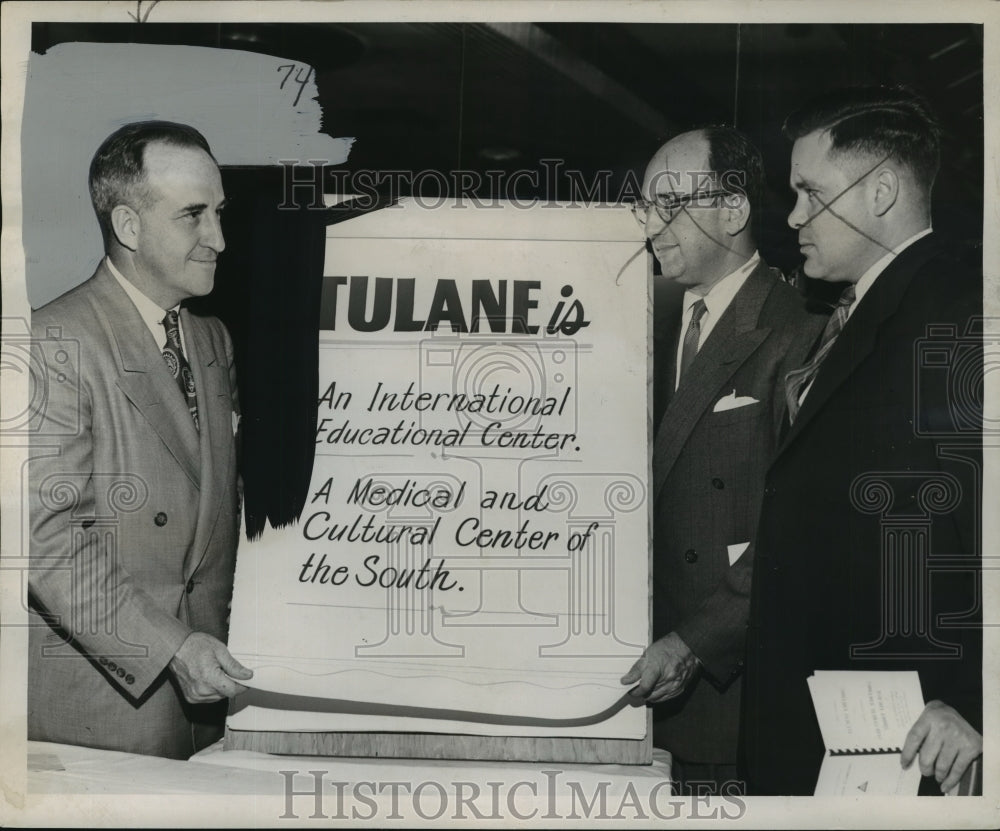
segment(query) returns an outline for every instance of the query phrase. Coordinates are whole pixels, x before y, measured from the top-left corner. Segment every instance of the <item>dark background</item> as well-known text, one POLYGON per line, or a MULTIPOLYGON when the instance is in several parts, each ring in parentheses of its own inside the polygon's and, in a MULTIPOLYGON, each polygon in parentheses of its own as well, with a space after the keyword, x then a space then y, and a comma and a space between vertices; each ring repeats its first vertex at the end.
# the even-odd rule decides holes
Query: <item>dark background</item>
MULTIPOLYGON (((760 248, 769 261, 789 272, 799 261, 796 239, 784 222, 792 203, 787 185, 789 146, 779 133, 784 116, 814 93, 846 84, 906 82, 926 94, 947 129, 941 174, 935 192, 934 229, 950 234, 978 259, 983 215, 983 28, 973 24, 889 24, 361 23, 290 24, 152 24, 35 23, 31 48, 38 53, 65 41, 173 43, 239 49, 283 57, 315 67, 325 133, 357 138, 344 171, 478 171, 485 179, 477 195, 494 198, 486 170, 538 170, 539 188, 522 176, 515 189, 517 198, 573 199, 567 177, 546 182, 541 159, 559 159, 590 182, 600 169, 610 171, 605 199, 615 200, 629 171, 639 176, 658 144, 684 129, 707 123, 734 123, 756 141, 764 153, 769 189, 760 248)), ((437 197, 441 179, 424 177, 424 196, 437 197)), ((337 190, 333 170, 328 170, 328 190, 337 190)))

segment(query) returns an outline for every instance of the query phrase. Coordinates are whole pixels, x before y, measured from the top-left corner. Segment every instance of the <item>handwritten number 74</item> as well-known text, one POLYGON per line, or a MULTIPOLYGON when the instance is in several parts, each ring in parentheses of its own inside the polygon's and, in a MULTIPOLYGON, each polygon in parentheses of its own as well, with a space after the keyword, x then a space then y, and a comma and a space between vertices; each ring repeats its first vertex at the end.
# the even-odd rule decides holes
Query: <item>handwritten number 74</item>
POLYGON ((292 73, 295 72, 293 83, 299 84, 299 88, 292 106, 297 106, 304 88, 312 76, 313 68, 310 66, 301 67, 295 64, 286 64, 277 67, 277 71, 287 70, 284 77, 281 82, 279 89, 284 89, 285 85, 292 77, 292 73))

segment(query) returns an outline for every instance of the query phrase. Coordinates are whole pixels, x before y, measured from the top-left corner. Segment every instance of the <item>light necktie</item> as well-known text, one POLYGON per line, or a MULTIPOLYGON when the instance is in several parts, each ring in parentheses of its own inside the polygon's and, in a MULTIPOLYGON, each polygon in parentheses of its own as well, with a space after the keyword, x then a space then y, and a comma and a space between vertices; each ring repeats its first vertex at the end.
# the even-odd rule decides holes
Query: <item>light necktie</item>
POLYGON ((681 381, 697 355, 701 333, 701 319, 708 310, 703 299, 699 299, 693 304, 691 318, 683 339, 681 354, 680 376, 681 381))
POLYGON ((855 287, 853 284, 845 288, 820 338, 818 347, 812 358, 803 366, 786 374, 785 378, 789 423, 793 423, 799 411, 802 392, 813 382, 823 361, 829 352, 848 319, 850 308, 855 299, 855 287))
POLYGON ((166 344, 163 349, 162 354, 169 370, 180 390, 187 405, 196 429, 199 428, 198 410, 195 386, 190 366, 184 354, 180 336, 178 313, 174 310, 169 310, 162 321, 166 332, 166 344))

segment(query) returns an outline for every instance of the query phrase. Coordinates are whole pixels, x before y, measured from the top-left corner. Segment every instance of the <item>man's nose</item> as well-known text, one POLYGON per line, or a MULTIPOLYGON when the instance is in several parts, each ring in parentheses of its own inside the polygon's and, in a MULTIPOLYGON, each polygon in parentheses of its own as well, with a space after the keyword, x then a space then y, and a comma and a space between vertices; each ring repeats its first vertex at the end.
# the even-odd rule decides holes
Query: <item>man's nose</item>
POLYGON ((206 222, 203 225, 203 231, 201 241, 203 246, 211 249, 217 253, 221 253, 225 248, 225 242, 221 223, 221 219, 217 213, 212 212, 207 214, 206 222))
POLYGON ((650 208, 646 216, 645 225, 645 234, 648 239, 653 239, 662 233, 669 225, 663 220, 655 209, 650 208))
POLYGON ((797 230, 805 224, 808 218, 807 213, 803 206, 803 199, 797 198, 794 206, 787 219, 788 224, 793 230, 797 230))

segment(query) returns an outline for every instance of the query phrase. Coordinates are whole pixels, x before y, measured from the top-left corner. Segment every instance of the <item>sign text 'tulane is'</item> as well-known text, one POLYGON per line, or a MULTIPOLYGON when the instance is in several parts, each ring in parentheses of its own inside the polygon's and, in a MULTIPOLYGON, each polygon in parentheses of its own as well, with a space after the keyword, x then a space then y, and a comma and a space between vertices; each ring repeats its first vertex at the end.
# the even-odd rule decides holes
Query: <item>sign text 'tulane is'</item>
POLYGON ((581 300, 573 298, 574 288, 568 284, 561 286, 561 298, 548 314, 539 308, 540 281, 475 279, 462 284, 453 279, 438 279, 429 302, 418 305, 416 298, 416 278, 375 277, 373 283, 368 276, 340 276, 324 276, 321 306, 320 329, 334 331, 345 326, 359 332, 376 332, 386 330, 401 332, 433 331, 439 328, 459 333, 487 331, 506 334, 538 334, 545 319, 544 333, 571 336, 589 324, 581 300), (345 312, 343 304, 345 294, 347 302, 345 312))

